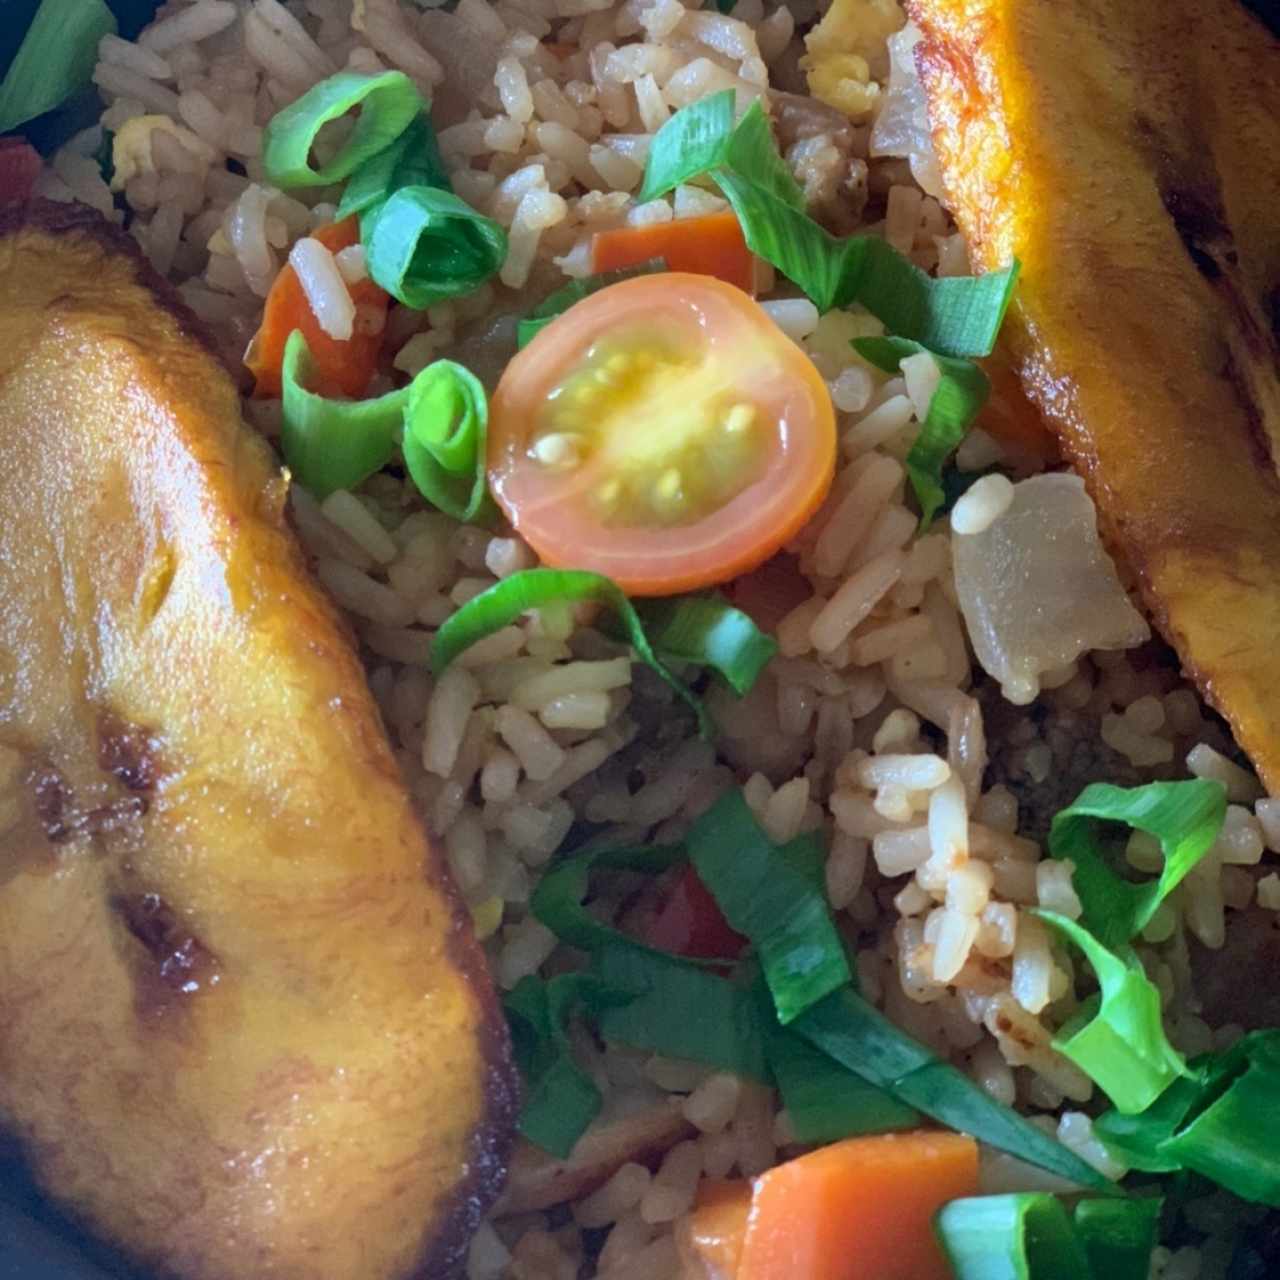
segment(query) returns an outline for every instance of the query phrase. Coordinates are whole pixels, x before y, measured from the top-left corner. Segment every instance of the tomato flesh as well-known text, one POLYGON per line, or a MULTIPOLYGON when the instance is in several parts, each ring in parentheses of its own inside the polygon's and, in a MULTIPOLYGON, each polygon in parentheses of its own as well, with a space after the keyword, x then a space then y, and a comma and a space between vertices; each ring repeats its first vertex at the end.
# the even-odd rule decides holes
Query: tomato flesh
POLYGON ((671 888, 670 894, 646 931, 647 942, 657 949, 685 956, 707 959, 733 959, 738 957, 746 945, 746 939, 735 931, 725 918, 718 904, 693 867, 689 865, 671 888))
POLYGON ((835 458, 834 415, 826 386, 812 363, 744 292, 713 278, 685 273, 663 273, 631 279, 594 294, 549 324, 507 367, 490 405, 489 464, 491 490, 515 527, 548 563, 603 572, 635 596, 669 594, 727 580, 767 559, 803 525, 829 489, 835 458))

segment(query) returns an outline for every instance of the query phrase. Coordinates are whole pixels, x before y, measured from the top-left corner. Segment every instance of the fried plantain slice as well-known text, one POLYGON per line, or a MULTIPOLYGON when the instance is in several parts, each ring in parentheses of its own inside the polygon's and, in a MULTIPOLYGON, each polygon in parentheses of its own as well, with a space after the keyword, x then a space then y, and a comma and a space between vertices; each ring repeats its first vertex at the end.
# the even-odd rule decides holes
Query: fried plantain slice
POLYGON ((1235 0, 1163 0, 1153 4, 1103 0, 907 0, 925 35, 917 53, 948 197, 978 268, 1001 267, 1016 255, 1024 266, 1007 329, 1025 387, 1058 434, 1095 500, 1107 537, 1132 567, 1150 612, 1210 701, 1226 716, 1272 792, 1280 789, 1280 392, 1277 380, 1277 321, 1280 316, 1280 43, 1235 0))
POLYGON ((264 444, 243 425, 233 382, 193 334, 193 320, 122 235, 85 209, 37 204, 0 218, 0 674, 0 1122, 20 1139, 40 1183, 79 1220, 161 1275, 191 1280, 369 1280, 454 1274, 476 1221, 498 1192, 511 1134, 515 1088, 505 1029, 468 922, 411 806, 358 661, 335 610, 311 580, 282 514, 287 485, 264 444))

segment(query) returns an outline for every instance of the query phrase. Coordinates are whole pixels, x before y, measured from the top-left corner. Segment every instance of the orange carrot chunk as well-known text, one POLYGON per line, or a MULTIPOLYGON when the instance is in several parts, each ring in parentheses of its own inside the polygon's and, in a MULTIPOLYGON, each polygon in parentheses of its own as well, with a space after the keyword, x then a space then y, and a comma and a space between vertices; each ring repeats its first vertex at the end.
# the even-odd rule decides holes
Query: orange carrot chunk
MULTIPOLYGON (((368 278, 347 287, 358 310, 356 329, 349 341, 336 340, 324 332, 315 316, 295 272, 287 263, 272 285, 266 301, 262 324, 246 352, 245 363, 255 378, 255 397, 279 397, 282 391, 281 371, 286 341, 296 328, 304 333, 313 358, 313 375, 308 389, 325 396, 358 399, 364 395, 377 368, 390 296, 368 278)), ((334 254, 359 242, 359 221, 354 216, 309 233, 334 254)))
POLYGON ((751 1202, 751 1185, 745 1181, 712 1180, 702 1184, 695 1209, 679 1223, 676 1230, 676 1242, 682 1265, 682 1280, 736 1280, 751 1202))
POLYGON ((664 259, 669 270, 712 276, 755 295, 756 260, 747 247, 736 214, 726 212, 635 227, 622 227, 597 233, 592 241, 592 263, 595 273, 635 266, 656 259, 664 259))
POLYGON ((969 1136, 925 1130, 844 1140, 783 1164, 757 1177, 735 1280, 950 1280, 951 1272, 932 1230, 932 1218, 940 1207, 954 1198, 977 1194, 978 1146, 969 1136))

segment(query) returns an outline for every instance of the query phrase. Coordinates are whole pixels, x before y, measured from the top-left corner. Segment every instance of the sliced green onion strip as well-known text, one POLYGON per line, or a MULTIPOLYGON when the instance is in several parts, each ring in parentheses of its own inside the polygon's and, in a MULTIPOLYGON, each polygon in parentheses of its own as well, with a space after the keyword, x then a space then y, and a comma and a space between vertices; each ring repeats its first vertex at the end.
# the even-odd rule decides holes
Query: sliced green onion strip
POLYGON ((748 615, 720 599, 704 596, 686 596, 664 600, 644 601, 636 606, 654 649, 666 659, 692 663, 715 670, 740 697, 751 691, 762 672, 778 651, 777 641, 759 629, 748 615))
POLYGON ((739 789, 728 791, 690 827, 686 841, 692 863, 733 929, 748 938, 760 960, 780 1022, 786 1025, 814 1004, 850 982, 851 975, 844 948, 831 917, 824 890, 825 851, 814 836, 802 836, 782 847, 773 843, 759 825, 739 789))
POLYGON ((321 500, 338 489, 352 489, 391 460, 398 444, 402 447, 407 469, 424 498, 461 522, 482 522, 491 510, 485 471, 487 402, 482 385, 468 370, 452 361, 439 360, 424 368, 407 387, 370 400, 350 401, 322 397, 306 389, 311 357, 304 335, 295 329, 288 340, 282 365, 282 446, 286 461, 302 486, 321 500))
POLYGON ((1100 986, 1100 998, 1086 1002, 1078 1015, 1062 1028, 1053 1041, 1055 1048, 1078 1065, 1104 1091, 1118 1110, 1132 1115, 1145 1109, 1179 1077, 1189 1075, 1185 1061, 1169 1042, 1163 1026, 1160 993, 1147 976, 1137 955, 1127 946, 1112 952, 1075 921, 1053 912, 1036 909, 1034 913, 1079 948, 1095 972, 1100 986))
POLYGON ((656 655, 633 604, 616 584, 602 575, 582 570, 541 569, 518 571, 466 603, 445 621, 435 636, 432 653, 432 665, 437 674, 442 673, 459 654, 479 640, 511 624, 532 609, 568 602, 593 601, 609 606, 622 621, 629 642, 638 656, 692 708, 704 737, 711 731, 701 701, 656 655))
POLYGON ((287 340, 282 366, 282 448, 286 462, 299 483, 320 500, 339 489, 352 489, 391 460, 403 429, 407 388, 371 400, 349 401, 327 398, 305 389, 310 376, 311 356, 304 334, 296 329, 287 340))
POLYGON ((488 413, 486 393, 480 381, 462 365, 448 360, 437 360, 421 371, 407 389, 402 447, 406 467, 418 490, 435 507, 466 523, 486 523, 493 513, 494 506, 488 494, 485 451, 488 413))
POLYGON ((766 989, 762 996, 760 1017, 765 1030, 765 1054, 798 1143, 825 1143, 855 1136, 907 1130, 920 1126, 921 1114, 883 1089, 847 1069, 798 1035, 780 1026, 766 989))
POLYGON ((639 276, 667 271, 665 259, 658 258, 638 265, 608 271, 573 281, 550 295, 517 324, 517 348, 522 349, 544 328, 553 320, 579 301, 613 284, 639 276))
POLYGON ((683 846, 652 846, 636 848, 596 850, 560 860, 547 871, 537 885, 530 900, 530 910, 534 917, 554 933, 560 941, 590 952, 609 946, 632 945, 649 951, 643 944, 602 923, 582 906, 588 893, 590 874, 599 869, 626 870, 658 874, 687 860, 688 855, 683 846))
POLYGON ((402 72, 392 70, 373 75, 345 71, 326 78, 271 119, 264 133, 263 163, 267 182, 285 189, 334 184, 352 175, 362 164, 393 144, 426 106, 410 78, 402 72), (318 169, 311 165, 311 151, 323 126, 358 108, 359 112, 350 136, 331 160, 318 169))
POLYGON ((1091 1166, 1020 1115, 992 1099, 978 1084, 900 1030, 848 987, 826 998, 796 1019, 792 1026, 807 1040, 854 1073, 939 1122, 1077 1184, 1110 1191, 1111 1183, 1091 1166))
POLYGON ((420 310, 444 300, 470 293, 499 270, 507 254, 507 233, 497 222, 479 213, 447 189, 422 185, 403 186, 362 215, 361 229, 369 275, 381 287, 406 306, 420 310))
POLYGON ((1196 1059, 1192 1064, 1195 1078, 1178 1080, 1154 1105, 1137 1115, 1126 1115, 1117 1109, 1104 1113, 1095 1120, 1095 1132, 1119 1159, 1148 1172, 1174 1172, 1184 1169, 1200 1174, 1249 1201, 1280 1208, 1280 1030, 1272 1029, 1249 1034, 1225 1051, 1196 1059))
MULTIPOLYGON (((103 0, 42 0, 0 85, 0 135, 7 132, 59 106, 91 85, 100 39, 117 31, 116 19, 103 0)), ((4 21, 18 21, 12 16, 4 21)))
POLYGON ((603 1100, 598 1088, 573 1058, 567 1023, 578 1008, 592 1014, 628 998, 587 973, 564 974, 546 981, 531 975, 522 979, 504 1000, 516 1062, 528 1087, 517 1126, 524 1137, 556 1156, 564 1159, 601 1109, 603 1100))
POLYGON ((593 972, 610 988, 633 996, 627 1003, 603 1010, 597 1021, 603 1037, 661 1055, 695 1061, 766 1083, 770 1080, 764 1047, 764 1040, 753 992, 686 960, 629 944, 604 947, 595 954, 593 972))
POLYGON ((362 164, 346 185, 334 220, 339 221, 354 214, 362 214, 383 201, 402 186, 419 185, 451 190, 451 185, 440 154, 435 132, 428 115, 424 113, 418 116, 392 144, 362 164))
MULTIPOLYGON (((956 1199, 943 1206, 935 1217, 935 1229, 956 1280, 1102 1280, 1092 1276, 1086 1252, 1060 1199, 1047 1193, 1018 1193, 956 1199)), ((1127 1209, 1127 1202, 1115 1202, 1127 1209)))
POLYGON ((1203 778, 1176 782, 1156 782, 1128 789, 1101 783, 1088 785, 1075 802, 1054 816, 1049 837, 1050 856, 1074 862, 1073 883, 1083 907, 1085 924, 1104 947, 1118 947, 1146 927, 1162 902, 1209 851, 1221 830, 1227 806, 1223 784, 1203 778), (1098 821, 1118 822, 1158 838, 1166 860, 1159 879, 1137 885, 1122 878, 1109 866, 1096 844, 1098 821))
POLYGON ((1104 1199, 1089 1198, 1076 1203, 1073 1220, 1076 1235, 1083 1248, 1095 1280, 1149 1280, 1153 1252, 1157 1242, 1162 1201, 1156 1198, 1104 1199))
POLYGON ((924 422, 905 460, 905 466, 921 508, 921 530, 927 529, 947 497, 943 482, 943 470, 947 461, 966 435, 990 395, 990 383, 980 368, 970 360, 936 355, 919 342, 897 337, 869 337, 854 339, 852 344, 858 354, 885 372, 896 373, 903 359, 913 355, 926 354, 935 362, 941 376, 930 400, 924 422))
POLYGON ((639 200, 651 199, 704 174, 717 184, 737 215, 749 247, 803 289, 822 311, 861 302, 894 333, 917 341, 932 351, 949 356, 985 355, 991 351, 1016 281, 1018 264, 982 276, 934 279, 881 239, 867 236, 837 239, 805 214, 799 190, 781 158, 762 112, 755 103, 735 125, 732 91, 724 91, 676 112, 653 138, 639 200))

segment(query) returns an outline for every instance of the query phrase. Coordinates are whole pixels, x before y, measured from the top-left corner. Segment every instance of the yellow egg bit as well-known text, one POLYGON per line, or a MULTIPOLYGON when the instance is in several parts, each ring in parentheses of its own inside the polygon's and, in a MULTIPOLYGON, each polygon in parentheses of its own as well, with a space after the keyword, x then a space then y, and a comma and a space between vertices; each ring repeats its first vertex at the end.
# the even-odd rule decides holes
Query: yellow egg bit
MULTIPOLYGON (((550 393, 528 448, 530 458, 550 470, 571 472, 590 460, 599 460, 601 478, 589 496, 599 518, 608 525, 680 525, 702 519, 754 481, 763 464, 761 415, 755 405, 735 395, 735 372, 704 349, 678 348, 667 336, 633 330, 592 343, 579 363, 550 393)), ((735 350, 735 362, 750 367, 750 354, 735 350)))

